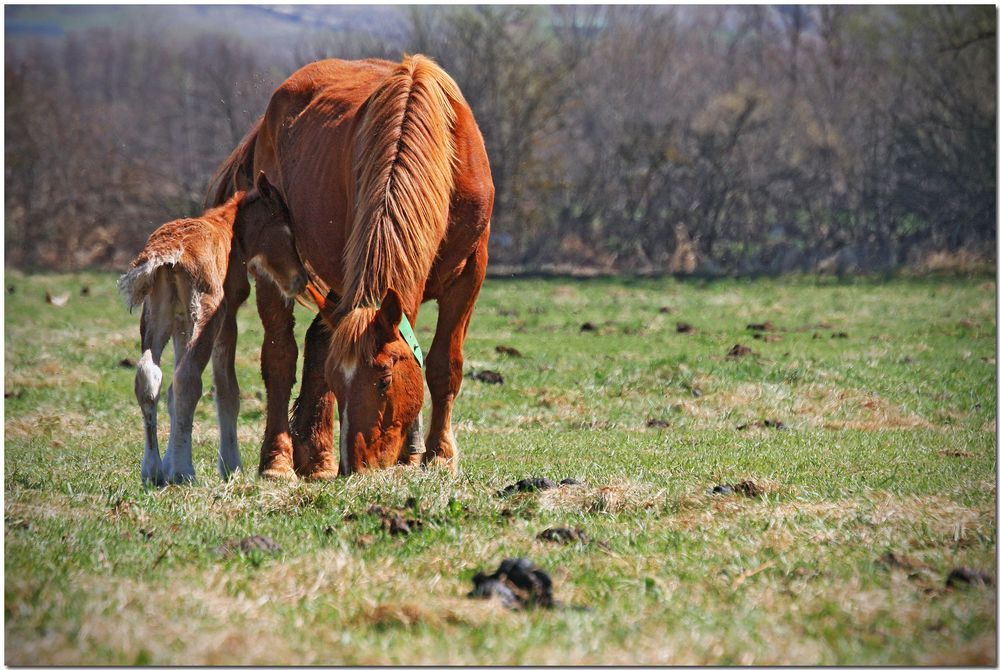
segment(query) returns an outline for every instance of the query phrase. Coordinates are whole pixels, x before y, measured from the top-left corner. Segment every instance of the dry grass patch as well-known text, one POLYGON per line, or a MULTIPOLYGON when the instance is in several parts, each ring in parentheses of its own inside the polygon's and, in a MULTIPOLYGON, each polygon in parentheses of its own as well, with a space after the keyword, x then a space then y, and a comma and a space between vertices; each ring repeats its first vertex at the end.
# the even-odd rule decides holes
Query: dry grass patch
POLYGON ((738 528, 749 520, 765 520, 768 528, 762 536, 768 546, 781 550, 803 540, 822 545, 848 544, 889 545, 906 551, 939 548, 944 546, 959 547, 989 543, 996 526, 995 512, 990 509, 973 509, 940 497, 895 496, 882 492, 874 492, 868 500, 845 500, 837 502, 816 502, 796 501, 767 504, 737 496, 703 498, 701 506, 697 506, 698 496, 683 497, 679 513, 663 519, 663 527, 689 531, 712 530, 716 532, 738 528))
MULTIPOLYGON (((204 584, 193 578, 176 580, 166 585, 154 585, 131 579, 82 576, 78 583, 88 597, 82 601, 84 609, 79 625, 67 620, 45 618, 44 635, 23 632, 41 626, 35 615, 44 615, 40 608, 32 609, 6 621, 6 662, 15 665, 81 665, 99 651, 109 652, 119 663, 188 664, 205 665, 228 664, 272 665, 293 662, 294 658, 288 645, 277 633, 277 622, 270 613, 241 597, 230 596, 216 586, 204 584)), ((50 590, 46 594, 44 608, 69 603, 67 594, 50 590)))
POLYGON ((545 510, 579 510, 589 513, 615 514, 626 511, 651 508, 663 505, 666 499, 666 490, 657 489, 646 483, 633 480, 624 479, 600 487, 580 486, 566 486, 542 491, 539 496, 539 508, 545 510))
POLYGON ((997 637, 995 633, 986 633, 980 635, 968 642, 957 644, 954 648, 946 649, 938 649, 921 659, 921 664, 931 666, 974 666, 997 667, 997 637))
POLYGON ((510 616, 497 599, 471 600, 463 598, 454 598, 440 597, 431 602, 418 603, 411 600, 397 602, 389 601, 374 605, 369 604, 364 606, 355 618, 357 623, 382 627, 402 627, 406 628, 421 625, 437 628, 459 625, 478 627, 501 620, 510 616))
MULTIPOLYGON (((867 431, 906 428, 931 429, 935 427, 922 417, 908 412, 884 399, 861 390, 840 388, 824 384, 812 384, 800 386, 768 383, 739 383, 728 389, 721 389, 698 398, 683 398, 674 407, 690 417, 727 423, 742 417, 760 418, 765 417, 781 418, 794 415, 802 427, 825 428, 838 430, 849 429, 867 431), (830 417, 843 417, 834 420, 830 417)), ((698 384, 698 388, 705 388, 704 384, 698 384)))

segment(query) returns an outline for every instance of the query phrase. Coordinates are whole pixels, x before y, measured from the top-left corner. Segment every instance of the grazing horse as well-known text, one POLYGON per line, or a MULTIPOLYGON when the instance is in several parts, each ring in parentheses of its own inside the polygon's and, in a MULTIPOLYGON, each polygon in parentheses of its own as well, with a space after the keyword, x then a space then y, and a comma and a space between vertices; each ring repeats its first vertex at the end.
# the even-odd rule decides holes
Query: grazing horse
POLYGON ((221 201, 260 169, 272 177, 291 213, 293 235, 311 279, 333 298, 312 323, 306 337, 302 386, 289 427, 288 408, 297 353, 291 311, 274 292, 258 291, 258 307, 265 325, 264 365, 268 400, 268 418, 259 471, 265 476, 327 478, 343 474, 400 463, 439 462, 455 470, 458 454, 451 426, 452 406, 462 381, 462 349, 470 318, 485 272, 494 189, 484 143, 470 109, 454 81, 430 59, 416 54, 398 63, 375 59, 362 61, 325 60, 307 65, 292 75, 273 93, 266 112, 216 174, 215 202, 221 201), (420 414, 425 386, 420 363, 407 339, 423 302, 436 298, 440 314, 424 368, 432 404, 429 430, 424 444, 420 414), (340 416, 339 460, 334 458, 332 432, 335 406, 340 416))
POLYGON ((130 310, 142 304, 140 330, 142 354, 136 370, 135 391, 144 419, 145 445, 140 474, 144 482, 159 486, 168 482, 177 483, 194 479, 191 438, 194 410, 202 394, 202 372, 211 356, 220 434, 218 468, 223 478, 241 467, 235 425, 239 408, 239 390, 235 373, 236 311, 249 294, 247 270, 258 279, 258 286, 272 283, 289 300, 301 293, 308 278, 296 252, 288 224, 288 213, 262 174, 252 192, 239 191, 221 205, 203 213, 200 217, 171 221, 157 228, 117 285, 130 310), (157 441, 157 406, 162 375, 159 365, 162 352, 171 336, 174 344, 174 376, 168 391, 170 426, 168 447, 162 462, 157 441))

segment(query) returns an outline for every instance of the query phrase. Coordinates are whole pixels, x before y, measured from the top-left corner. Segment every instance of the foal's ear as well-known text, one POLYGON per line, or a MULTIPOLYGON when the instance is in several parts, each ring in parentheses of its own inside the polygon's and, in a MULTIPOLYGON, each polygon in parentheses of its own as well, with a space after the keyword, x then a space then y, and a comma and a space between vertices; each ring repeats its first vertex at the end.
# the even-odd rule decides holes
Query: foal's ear
POLYGON ((383 298, 376 318, 381 326, 391 333, 397 331, 403 317, 402 299, 394 288, 389 288, 383 298))

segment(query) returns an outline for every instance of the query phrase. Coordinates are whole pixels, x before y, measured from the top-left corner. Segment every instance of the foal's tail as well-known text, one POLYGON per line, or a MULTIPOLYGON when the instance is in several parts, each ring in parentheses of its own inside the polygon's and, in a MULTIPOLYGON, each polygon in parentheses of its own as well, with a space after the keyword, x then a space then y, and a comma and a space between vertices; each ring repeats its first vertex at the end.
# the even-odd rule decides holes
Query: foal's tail
POLYGON ((248 190, 253 183, 253 171, 254 147, 259 133, 264 121, 264 116, 261 116, 236 148, 222 164, 213 176, 210 182, 205 204, 206 208, 222 205, 239 190, 248 190), (239 177, 243 177, 243 184, 240 183, 239 177))
POLYGON ((152 289, 159 269, 165 266, 175 266, 180 260, 183 253, 183 247, 179 245, 176 249, 158 249, 152 253, 147 246, 132 263, 131 268, 119 278, 117 285, 118 291, 130 312, 135 308, 141 305, 152 289))

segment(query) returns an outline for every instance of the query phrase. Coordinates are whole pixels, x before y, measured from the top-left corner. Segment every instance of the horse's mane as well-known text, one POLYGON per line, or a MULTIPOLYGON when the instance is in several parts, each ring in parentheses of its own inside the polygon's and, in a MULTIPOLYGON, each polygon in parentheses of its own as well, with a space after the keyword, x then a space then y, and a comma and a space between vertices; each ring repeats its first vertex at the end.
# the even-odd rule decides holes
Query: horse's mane
POLYGON ((356 189, 354 221, 343 253, 345 276, 344 291, 332 340, 331 354, 347 362, 374 349, 370 334, 365 334, 379 304, 388 289, 393 288, 406 300, 419 299, 439 246, 445 234, 450 201, 454 184, 454 104, 463 98, 455 82, 430 59, 417 55, 405 58, 362 107, 363 116, 356 135, 355 172, 356 189))
POLYGON ((253 186, 254 180, 252 172, 254 155, 254 147, 265 118, 261 116, 241 141, 237 147, 223 163, 212 177, 209 183, 209 187, 204 203, 206 207, 213 207, 221 205, 227 201, 232 195, 241 190, 248 190, 253 186))

